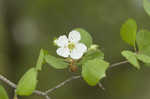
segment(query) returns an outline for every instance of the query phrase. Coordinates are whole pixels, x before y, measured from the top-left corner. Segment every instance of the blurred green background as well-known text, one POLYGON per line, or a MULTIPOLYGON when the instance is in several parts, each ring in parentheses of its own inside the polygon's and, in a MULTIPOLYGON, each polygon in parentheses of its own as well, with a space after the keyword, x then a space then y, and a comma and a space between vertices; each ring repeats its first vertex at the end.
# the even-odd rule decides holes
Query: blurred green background
MULTIPOLYGON (((105 59, 112 63, 119 62, 125 59, 119 53, 124 49, 132 49, 121 40, 119 32, 122 23, 129 18, 133 18, 137 21, 138 29, 150 29, 150 18, 145 12, 142 6, 142 0, 0 0, 0 73, 6 76, 12 81, 16 83, 26 70, 35 65, 41 47, 42 48, 47 49, 51 54, 56 55, 56 49, 53 45, 53 38, 63 34, 66 34, 73 29, 79 27, 83 28, 90 32, 94 39, 94 43, 97 43, 105 54, 105 59)), ((137 70, 129 65, 130 64, 126 64, 107 70, 107 77, 102 80, 102 83, 106 90, 103 90, 97 86, 93 87, 88 86, 83 80, 77 80, 70 83, 58 89, 54 92, 50 94, 52 99, 150 99, 150 68, 142 66, 141 70, 137 70)), ((42 72, 40 72, 38 88, 36 89, 45 90, 51 88, 68 78, 72 75, 75 75, 66 70, 56 70, 45 64, 42 72)), ((10 99, 12 99, 13 94, 13 90, 4 83, 0 81, 0 83, 4 85, 9 93, 10 99)), ((42 99, 44 98, 34 95, 27 97, 19 97, 19 99, 42 99)))

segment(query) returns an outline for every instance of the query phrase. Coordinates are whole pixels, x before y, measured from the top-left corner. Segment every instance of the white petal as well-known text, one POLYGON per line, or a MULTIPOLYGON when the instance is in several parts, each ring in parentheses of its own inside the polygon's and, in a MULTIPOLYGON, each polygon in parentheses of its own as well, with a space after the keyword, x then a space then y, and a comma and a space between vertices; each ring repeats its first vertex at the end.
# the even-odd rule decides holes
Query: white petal
POLYGON ((82 52, 79 50, 75 49, 71 51, 73 52, 70 53, 70 57, 73 59, 79 59, 83 56, 83 52, 82 52))
POLYGON ((75 46, 76 49, 84 53, 87 52, 87 48, 85 44, 81 43, 77 43, 75 46))
POLYGON ((75 31, 71 31, 69 34, 69 41, 72 42, 76 43, 80 41, 81 39, 80 32, 73 30, 75 31))
POLYGON ((56 52, 58 55, 66 58, 67 57, 69 57, 70 51, 68 48, 65 48, 61 47, 63 48, 58 48, 56 52))
POLYGON ((66 35, 63 35, 61 36, 57 39, 53 42, 55 42, 57 46, 62 47, 64 47, 68 45, 68 39, 66 35))

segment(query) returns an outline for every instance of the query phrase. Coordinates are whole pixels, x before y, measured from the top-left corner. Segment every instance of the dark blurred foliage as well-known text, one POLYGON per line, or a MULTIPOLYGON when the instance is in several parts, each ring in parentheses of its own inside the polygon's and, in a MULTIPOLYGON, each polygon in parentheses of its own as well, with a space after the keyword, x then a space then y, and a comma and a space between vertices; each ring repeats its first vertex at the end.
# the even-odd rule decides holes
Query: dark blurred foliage
MULTIPOLYGON (((97 43, 105 54, 105 59, 112 63, 118 62, 124 60, 121 56, 120 52, 124 49, 132 49, 121 40, 119 33, 121 24, 128 18, 133 18, 137 21, 138 25, 138 29, 150 29, 150 18, 144 11, 142 4, 142 0, 0 0, 0 73, 4 75, 14 82, 16 83, 19 79, 24 73, 28 69, 36 64, 36 60, 38 56, 40 48, 47 49, 51 54, 56 55, 55 51, 56 49, 53 45, 53 38, 63 34, 67 34, 71 30, 75 28, 80 27, 85 29, 90 32, 94 39, 94 43, 97 43)), ((88 86, 85 82, 81 80, 77 80, 70 83, 58 89, 50 95, 54 99, 150 99, 150 79, 148 75, 150 75, 150 68, 142 66, 141 70, 137 71, 136 69, 132 67, 128 64, 126 64, 107 70, 107 77, 102 80, 102 84, 103 84, 106 90, 104 91, 97 86, 93 87, 88 86)), ((66 79, 72 75, 76 75, 71 73, 67 70, 56 70, 47 65, 44 65, 43 70, 40 74, 39 79, 38 89, 45 90, 54 86, 66 79)), ((44 99, 38 96, 33 95, 28 97, 21 97, 18 99, 44 99)), ((0 82, 6 87, 9 93, 11 99, 13 94, 13 90, 4 83, 0 82)))

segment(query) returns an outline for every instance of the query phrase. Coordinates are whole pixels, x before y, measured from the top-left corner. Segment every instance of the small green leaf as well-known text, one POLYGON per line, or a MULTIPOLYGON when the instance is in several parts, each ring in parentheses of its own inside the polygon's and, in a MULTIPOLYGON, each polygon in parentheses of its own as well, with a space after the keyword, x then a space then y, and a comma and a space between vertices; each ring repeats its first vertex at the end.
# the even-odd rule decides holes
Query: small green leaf
POLYGON ((136 36, 137 26, 136 21, 132 19, 128 19, 122 26, 120 32, 120 36, 121 34, 122 40, 123 40, 130 45, 134 47, 135 47, 136 36))
POLYGON ((101 50, 95 49, 97 50, 89 50, 85 55, 84 57, 83 55, 82 61, 81 59, 80 64, 82 64, 89 60, 91 60, 95 58, 104 59, 104 54, 101 50))
POLYGON ((37 70, 41 70, 42 69, 42 65, 43 65, 45 61, 44 62, 44 57, 47 52, 42 49, 41 48, 40 53, 37 61, 36 68, 37 70))
POLYGON ((144 9, 149 16, 150 16, 150 0, 143 0, 143 3, 144 9))
POLYGON ((146 55, 142 54, 138 54, 136 55, 138 59, 144 63, 145 63, 149 64, 150 62, 150 57, 146 55))
POLYGON ((79 32, 80 32, 81 38, 80 42, 84 43, 89 49, 92 44, 92 38, 90 34, 85 30, 80 28, 76 28, 78 29, 73 29, 75 30, 79 32))
POLYGON ((144 54, 148 56, 150 56, 150 46, 145 46, 143 49, 139 50, 139 53, 144 54))
POLYGON ((137 33, 137 40, 136 41, 139 49, 139 53, 144 54, 148 56, 150 56, 150 32, 147 30, 141 30, 141 31, 137 33))
POLYGON ((146 66, 150 66, 149 60, 148 57, 150 57, 150 31, 146 30, 142 30, 138 32, 137 35, 137 40, 136 41, 139 49, 139 53, 142 54, 142 59, 140 55, 140 58, 138 55, 138 59, 147 64, 146 65, 146 66), (145 56, 147 57, 143 57, 143 55, 145 56))
POLYGON ((140 69, 140 66, 136 57, 136 54, 130 51, 129 51, 125 50, 127 51, 122 51, 122 53, 121 53, 132 65, 138 69, 140 69))
POLYGON ((67 68, 69 64, 64 61, 63 59, 57 58, 53 56, 49 55, 46 55, 45 57, 45 61, 50 65, 56 69, 63 69, 67 68))
POLYGON ((82 75, 85 81, 91 86, 95 86, 99 81, 100 80, 105 76, 105 72, 109 65, 109 63, 108 63, 103 60, 96 58, 97 59, 90 60, 83 64, 82 69, 82 75))
POLYGON ((136 41, 139 49, 139 51, 143 50, 145 47, 150 46, 150 32, 147 30, 142 30, 138 32, 137 35, 136 41))
POLYGON ((100 46, 96 44, 92 44, 88 50, 97 50, 99 47, 100 46))
POLYGON ((3 86, 0 85, 0 99, 9 99, 8 96, 7 92, 6 91, 3 86))
POLYGON ((17 86, 16 93, 19 95, 24 96, 28 96, 32 94, 36 88, 37 84, 37 76, 38 74, 36 69, 34 68, 32 68, 28 70, 19 81, 18 85, 17 86))

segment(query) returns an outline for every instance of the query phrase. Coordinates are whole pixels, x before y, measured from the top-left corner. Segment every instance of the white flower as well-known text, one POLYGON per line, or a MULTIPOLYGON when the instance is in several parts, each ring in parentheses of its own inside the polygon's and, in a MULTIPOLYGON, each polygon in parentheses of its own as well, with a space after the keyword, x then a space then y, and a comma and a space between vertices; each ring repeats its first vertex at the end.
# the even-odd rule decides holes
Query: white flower
POLYGON ((78 42, 82 39, 81 38, 80 33, 77 31, 71 31, 69 34, 68 39, 66 35, 63 35, 59 37, 59 38, 54 41, 57 46, 59 47, 56 52, 59 56, 66 57, 64 58, 71 57, 73 59, 80 59, 87 50, 87 48, 85 44, 81 43, 78 42))

